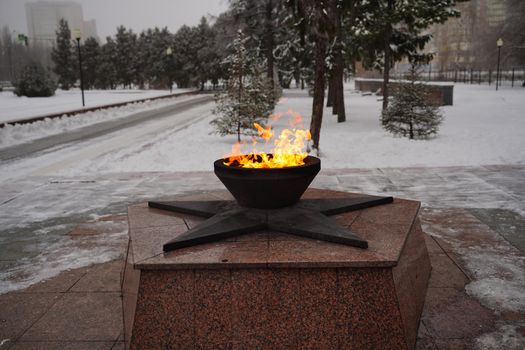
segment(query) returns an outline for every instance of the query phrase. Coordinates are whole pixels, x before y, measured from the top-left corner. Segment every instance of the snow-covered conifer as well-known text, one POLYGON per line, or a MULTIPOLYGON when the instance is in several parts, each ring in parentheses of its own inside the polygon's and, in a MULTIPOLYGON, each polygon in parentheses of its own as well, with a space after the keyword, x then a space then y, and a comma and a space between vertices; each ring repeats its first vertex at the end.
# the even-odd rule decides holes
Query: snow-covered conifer
POLYGON ((60 19, 56 33, 56 46, 53 47, 51 55, 54 66, 53 71, 58 77, 58 82, 63 90, 68 90, 73 85, 76 80, 78 67, 74 59, 72 41, 71 36, 71 32, 69 28, 68 23, 65 19, 60 19))
POLYGON ((215 128, 215 132, 223 136, 229 134, 237 134, 238 140, 241 141, 241 134, 252 134, 254 123, 264 124, 263 120, 273 111, 276 101, 276 96, 270 80, 263 73, 264 68, 257 55, 250 54, 245 47, 247 38, 240 30, 233 43, 233 53, 227 58, 228 70, 228 79, 225 85, 225 91, 216 95, 216 107, 213 112, 219 116, 210 122, 215 128))
POLYGON ((443 118, 437 106, 431 102, 430 97, 431 90, 429 86, 419 81, 419 75, 415 66, 412 66, 409 75, 409 82, 403 83, 396 86, 394 90, 392 103, 388 107, 382 114, 382 123, 384 128, 391 133, 412 139, 423 139, 437 134, 439 126, 443 118))

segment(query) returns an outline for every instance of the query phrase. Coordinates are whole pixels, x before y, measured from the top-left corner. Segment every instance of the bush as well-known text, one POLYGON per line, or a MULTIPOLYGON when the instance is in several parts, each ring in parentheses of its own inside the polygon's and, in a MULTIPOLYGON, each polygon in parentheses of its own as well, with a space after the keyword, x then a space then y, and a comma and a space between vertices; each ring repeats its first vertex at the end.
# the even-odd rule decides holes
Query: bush
POLYGON ((425 139, 437 134, 438 129, 443 118, 440 112, 439 107, 429 102, 430 89, 428 85, 418 82, 419 75, 413 67, 409 76, 409 82, 400 84, 394 91, 393 95, 393 99, 386 110, 382 114, 382 124, 385 129, 393 134, 411 138, 412 139, 425 139))
POLYGON ((57 88, 56 82, 51 78, 49 74, 40 64, 33 63, 26 66, 22 71, 18 80, 13 84, 15 88, 14 92, 17 96, 38 97, 46 97, 53 96, 57 88))

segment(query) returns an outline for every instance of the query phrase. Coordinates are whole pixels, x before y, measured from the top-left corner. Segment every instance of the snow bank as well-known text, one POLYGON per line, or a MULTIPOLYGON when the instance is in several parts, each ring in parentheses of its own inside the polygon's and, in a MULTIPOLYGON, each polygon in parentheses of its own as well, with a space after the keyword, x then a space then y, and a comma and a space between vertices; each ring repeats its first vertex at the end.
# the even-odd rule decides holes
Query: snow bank
MULTIPOLYGON (((13 121, 38 116, 70 110, 82 109, 80 89, 73 89, 67 91, 61 90, 57 90, 55 95, 51 97, 36 97, 32 98, 24 97, 18 97, 11 91, 0 92, 0 122, 13 121)), ((166 95, 170 93, 166 90, 85 90, 85 99, 86 107, 94 107, 109 104, 166 95)), ((175 93, 188 91, 191 89, 175 89, 175 93)))

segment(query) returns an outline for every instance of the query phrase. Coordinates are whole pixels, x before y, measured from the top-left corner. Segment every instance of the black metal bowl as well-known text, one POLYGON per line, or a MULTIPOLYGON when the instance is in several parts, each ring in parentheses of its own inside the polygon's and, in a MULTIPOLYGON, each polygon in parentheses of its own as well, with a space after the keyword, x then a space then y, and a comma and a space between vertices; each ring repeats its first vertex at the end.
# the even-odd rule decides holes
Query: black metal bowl
POLYGON ((235 198, 239 205, 250 208, 271 209, 284 207, 292 205, 299 201, 300 198, 320 170, 320 159, 312 156, 307 156, 304 161, 304 165, 291 167, 279 168, 244 168, 232 166, 228 166, 224 164, 224 159, 219 159, 214 162, 214 170, 216 175, 229 191, 235 198))

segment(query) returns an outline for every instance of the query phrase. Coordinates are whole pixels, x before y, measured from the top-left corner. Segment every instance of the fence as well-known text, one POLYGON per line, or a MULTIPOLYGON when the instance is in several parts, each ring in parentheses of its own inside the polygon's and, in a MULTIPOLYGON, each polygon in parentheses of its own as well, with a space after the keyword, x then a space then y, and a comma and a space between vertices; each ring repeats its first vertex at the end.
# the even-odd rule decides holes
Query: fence
MULTIPOLYGON (((492 69, 486 70, 470 68, 469 69, 463 68, 464 69, 446 70, 421 70, 420 72, 422 80, 431 81, 448 81, 457 83, 480 84, 496 84, 497 75, 497 71, 492 69)), ((499 85, 501 86, 520 87, 525 86, 525 68, 513 68, 511 69, 500 70, 499 75, 499 85)), ((402 79, 406 78, 406 72, 394 71, 391 77, 398 79, 402 79)))

